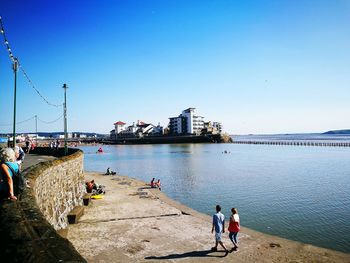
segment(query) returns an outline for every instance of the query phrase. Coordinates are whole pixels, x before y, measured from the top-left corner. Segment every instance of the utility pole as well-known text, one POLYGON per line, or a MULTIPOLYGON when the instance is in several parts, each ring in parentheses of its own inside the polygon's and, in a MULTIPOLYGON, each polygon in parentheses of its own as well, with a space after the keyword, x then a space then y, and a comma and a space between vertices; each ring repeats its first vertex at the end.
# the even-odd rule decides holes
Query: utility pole
POLYGON ((18 62, 17 58, 14 58, 13 68, 14 74, 14 109, 13 126, 13 148, 15 148, 16 144, 16 94, 17 78, 18 62))
POLYGON ((68 152, 67 141, 67 113, 66 96, 66 91, 68 87, 66 84, 63 84, 64 94, 64 106, 63 104, 64 108, 64 153, 66 156, 68 152))

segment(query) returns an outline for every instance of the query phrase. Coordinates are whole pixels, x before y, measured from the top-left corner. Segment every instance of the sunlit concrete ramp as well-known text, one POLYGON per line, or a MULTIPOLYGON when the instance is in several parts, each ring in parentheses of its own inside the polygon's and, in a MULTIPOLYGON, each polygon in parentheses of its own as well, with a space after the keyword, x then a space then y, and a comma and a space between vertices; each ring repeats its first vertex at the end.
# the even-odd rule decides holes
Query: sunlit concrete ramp
MULTIPOLYGON (((86 173, 85 178, 106 186, 106 194, 104 198, 99 200, 94 200, 85 208, 85 212, 77 224, 69 225, 67 237, 81 255, 89 262, 158 262, 162 261, 169 262, 225 262, 349 262, 349 255, 264 234, 243 227, 239 237, 240 241, 240 248, 238 252, 227 254, 221 249, 217 252, 211 252, 211 248, 214 244, 214 237, 211 231, 211 217, 197 212, 172 200, 157 189, 152 189, 143 182, 119 175, 107 176, 95 173, 86 173)), ((230 250, 231 246, 227 231, 223 236, 223 241, 230 250)))
POLYGON ((78 224, 70 225, 67 237, 81 254, 90 262, 114 262, 153 261, 155 257, 172 254, 180 248, 180 251, 185 251, 189 244, 196 247, 200 250, 207 249, 211 240, 210 223, 206 223, 189 215, 190 211, 181 209, 164 202, 160 195, 165 196, 157 189, 152 189, 144 183, 127 177, 119 176, 104 176, 91 173, 86 173, 86 180, 94 180, 98 183, 106 186, 106 193, 103 199, 92 201, 85 211, 78 224), (201 244, 201 240, 205 240, 206 245, 201 244), (199 233, 202 237, 197 239, 199 233))
POLYGON ((158 217, 177 216, 181 214, 180 210, 170 206, 160 200, 154 192, 160 190, 154 189, 151 191, 150 187, 140 182, 126 177, 115 176, 97 177, 92 174, 87 174, 86 179, 94 179, 96 183, 106 186, 106 193, 101 200, 93 200, 93 209, 86 208, 84 216, 78 221, 81 223, 93 223, 119 221, 128 220, 126 221, 158 217))

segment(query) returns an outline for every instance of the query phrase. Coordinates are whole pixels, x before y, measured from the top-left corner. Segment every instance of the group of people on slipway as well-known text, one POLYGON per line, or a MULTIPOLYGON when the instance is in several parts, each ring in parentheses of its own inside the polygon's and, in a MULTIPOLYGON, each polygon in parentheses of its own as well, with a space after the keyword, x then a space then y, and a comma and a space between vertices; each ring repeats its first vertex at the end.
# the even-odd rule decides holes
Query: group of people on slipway
POLYGON ((110 169, 112 168, 108 167, 106 172, 105 175, 116 175, 116 172, 110 169))
MULTIPOLYGON (((215 230, 215 246, 211 249, 214 253, 217 249, 219 244, 224 250, 226 254, 235 251, 237 251, 238 247, 238 239, 237 237, 240 230, 240 219, 238 214, 238 210, 235 208, 231 208, 231 217, 230 215, 228 230, 229 234, 229 238, 233 245, 232 249, 229 251, 223 243, 221 235, 225 232, 225 216, 221 212, 221 206, 216 204, 216 212, 213 216, 212 223, 212 234, 215 230)), ((153 177, 150 184, 151 188, 157 188, 161 190, 160 178, 156 183, 153 177)))
POLYGON ((157 182, 155 182, 155 178, 153 178, 150 183, 151 188, 159 188, 157 189, 161 190, 161 183, 159 178, 157 182))
POLYGON ((105 186, 98 184, 93 180, 86 182, 86 189, 87 193, 93 193, 91 194, 96 195, 105 194, 106 193, 105 188, 105 186))

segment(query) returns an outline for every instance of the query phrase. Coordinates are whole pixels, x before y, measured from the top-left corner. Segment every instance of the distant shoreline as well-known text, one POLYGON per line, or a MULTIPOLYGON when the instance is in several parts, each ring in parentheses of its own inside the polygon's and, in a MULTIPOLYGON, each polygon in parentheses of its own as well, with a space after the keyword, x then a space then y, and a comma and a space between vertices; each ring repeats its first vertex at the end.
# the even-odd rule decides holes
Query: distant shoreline
POLYGON ((105 140, 101 142, 109 144, 158 144, 181 143, 228 143, 232 142, 232 138, 227 135, 227 136, 220 134, 209 134, 207 135, 188 135, 174 136, 170 135, 156 136, 148 136, 137 138, 132 137, 130 138, 123 138, 112 140, 105 140))

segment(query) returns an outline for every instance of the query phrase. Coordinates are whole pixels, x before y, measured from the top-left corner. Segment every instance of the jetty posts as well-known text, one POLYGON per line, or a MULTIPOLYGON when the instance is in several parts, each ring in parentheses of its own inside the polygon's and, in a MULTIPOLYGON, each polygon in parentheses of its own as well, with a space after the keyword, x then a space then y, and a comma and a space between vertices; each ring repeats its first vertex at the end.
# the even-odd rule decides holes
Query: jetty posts
POLYGON ((252 144, 279 145, 284 145, 303 146, 314 146, 333 147, 350 147, 350 142, 331 142, 311 141, 241 141, 232 140, 234 141, 231 143, 240 144, 252 144))

